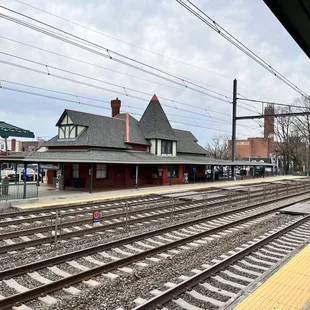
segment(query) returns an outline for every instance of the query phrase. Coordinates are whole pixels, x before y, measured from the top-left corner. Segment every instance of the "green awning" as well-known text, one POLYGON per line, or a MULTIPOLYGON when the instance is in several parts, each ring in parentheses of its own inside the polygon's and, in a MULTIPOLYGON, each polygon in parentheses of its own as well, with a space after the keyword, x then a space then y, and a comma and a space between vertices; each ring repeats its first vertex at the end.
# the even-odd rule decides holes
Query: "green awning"
POLYGON ((28 130, 6 123, 2 121, 0 121, 0 137, 4 138, 13 137, 18 137, 33 138, 35 137, 34 133, 28 130))

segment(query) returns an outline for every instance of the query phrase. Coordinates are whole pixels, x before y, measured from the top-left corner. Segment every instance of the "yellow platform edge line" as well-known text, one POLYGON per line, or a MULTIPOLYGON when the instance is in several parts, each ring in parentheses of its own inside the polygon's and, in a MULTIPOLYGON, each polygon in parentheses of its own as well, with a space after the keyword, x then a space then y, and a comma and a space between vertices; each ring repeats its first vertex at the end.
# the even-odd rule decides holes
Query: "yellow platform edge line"
POLYGON ((232 182, 227 181, 228 184, 224 184, 216 185, 212 182, 207 185, 206 184, 188 188, 184 189, 180 188, 177 188, 169 190, 161 189, 160 186, 155 189, 153 187, 151 191, 146 191, 128 194, 118 195, 112 195, 94 198, 85 199, 79 200, 80 199, 74 200, 57 202, 53 203, 35 203, 27 205, 19 205, 15 207, 18 209, 30 209, 43 208, 57 206, 64 206, 76 204, 80 204, 91 203, 99 201, 103 201, 107 200, 133 197, 137 197, 145 195, 158 194, 158 192, 163 193, 168 193, 177 192, 183 190, 194 190, 213 187, 216 188, 228 187, 242 184, 255 183, 259 184, 262 183, 266 183, 278 181, 282 181, 303 178, 308 178, 301 176, 303 177, 298 176, 294 177, 287 177, 276 179, 279 177, 275 177, 271 181, 268 177, 265 179, 259 179, 255 180, 251 179, 245 180, 240 180, 232 183, 232 182))
POLYGON ((303 310, 309 301, 310 299, 310 244, 309 244, 292 258, 266 281, 260 286, 250 295, 234 308, 234 310, 290 310, 303 310))

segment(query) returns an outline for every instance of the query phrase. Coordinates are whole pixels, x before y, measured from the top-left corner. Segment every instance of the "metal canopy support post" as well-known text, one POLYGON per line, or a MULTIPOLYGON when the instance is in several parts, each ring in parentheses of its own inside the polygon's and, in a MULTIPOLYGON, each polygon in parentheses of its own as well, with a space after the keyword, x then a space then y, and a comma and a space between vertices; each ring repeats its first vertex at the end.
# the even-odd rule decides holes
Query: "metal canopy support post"
POLYGON ((215 179, 215 166, 213 166, 212 173, 212 180, 214 183, 215 179))
MULTIPOLYGON (((233 163, 235 160, 236 142, 236 122, 237 104, 237 81, 238 80, 234 79, 233 84, 233 99, 232 106, 233 104, 232 119, 232 149, 231 154, 232 156, 231 159, 233 163)), ((235 166, 231 166, 231 176, 232 180, 235 180, 235 166)))
POLYGON ((90 178, 90 184, 89 193, 92 194, 93 192, 93 164, 91 164, 89 172, 90 178))
POLYGON ((169 184, 171 187, 172 183, 172 165, 170 165, 170 177, 169 175, 170 180, 170 184, 169 184))
POLYGON ((37 169, 37 186, 40 186, 40 164, 38 164, 37 169))
POLYGON ((138 179, 139 180, 138 176, 139 170, 139 166, 137 163, 136 168, 136 177, 135 184, 135 188, 138 189, 139 185, 138 179))
POLYGON ((27 191, 26 193, 27 189, 27 163, 25 163, 24 166, 24 171, 23 176, 24 184, 23 199, 26 199, 27 195, 27 191))
POLYGON ((18 179, 16 178, 18 178, 17 169, 18 163, 15 163, 15 169, 14 167, 15 171, 15 184, 16 184, 18 179))

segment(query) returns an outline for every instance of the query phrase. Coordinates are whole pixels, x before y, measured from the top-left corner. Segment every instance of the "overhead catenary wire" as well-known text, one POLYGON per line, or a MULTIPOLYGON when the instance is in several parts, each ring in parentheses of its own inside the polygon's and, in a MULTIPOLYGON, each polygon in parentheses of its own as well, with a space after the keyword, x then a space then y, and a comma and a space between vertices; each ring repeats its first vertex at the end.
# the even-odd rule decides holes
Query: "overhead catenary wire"
MULTIPOLYGON (((132 78, 158 85, 174 89, 181 90, 183 91, 185 89, 174 86, 162 83, 144 78, 124 72, 119 71, 90 62, 80 59, 75 58, 70 56, 55 52, 39 47, 23 42, 6 37, 0 35, 0 39, 2 39, 19 44, 48 53, 54 55, 67 59, 87 65, 89 65, 97 68, 106 70, 123 75, 128 76, 132 78)), ((220 88, 217 89, 230 93, 231 93, 231 91, 220 88)), ((203 84, 209 87, 217 88, 217 87, 207 84, 203 84)), ((202 94, 191 92, 192 93, 199 96, 203 96, 202 94)))
MULTIPOLYGON (((1 85, 5 83, 12 84, 12 85, 25 87, 37 90, 50 92, 53 93, 60 94, 73 97, 78 98, 104 103, 108 103, 109 104, 111 102, 104 100, 100 99, 92 98, 91 97, 78 94, 75 94, 62 91, 58 91, 46 88, 20 83, 9 81, 4 79, 0 79, 1 85)), ((167 112, 168 115, 173 116, 190 119, 202 121, 206 121, 216 123, 224 123, 228 125, 230 125, 231 121, 226 121, 221 119, 217 119, 213 117, 205 115, 208 119, 204 119, 195 117, 193 117, 186 115, 182 115, 176 114, 169 112, 167 112)), ((145 110, 145 108, 132 106, 133 105, 122 104, 122 106, 127 107, 131 109, 145 110)), ((174 107, 165 105, 168 108, 174 109, 174 107)), ((204 114, 198 113, 197 114, 197 115, 202 116, 204 116, 204 114)), ((242 125, 244 127, 249 128, 248 126, 242 125)), ((69 102, 75 102, 77 101, 73 100, 69 102)), ((108 110, 111 108, 104 108, 108 110)), ((93 106, 95 105, 91 105, 89 106, 93 106)))
POLYGON ((217 72, 199 67, 179 60, 153 51, 131 43, 121 39, 115 37, 97 30, 90 27, 88 27, 79 23, 68 19, 56 14, 47 11, 19 0, 14 0, 14 1, 44 13, 62 20, 90 31, 117 41, 136 48, 149 53, 181 64, 203 71, 215 74, 229 79, 233 79, 234 77, 229 76, 222 73, 217 72))
MULTIPOLYGON (((5 90, 22 93, 46 98, 61 101, 68 102, 76 104, 89 106, 93 107, 108 110, 106 109, 110 110, 110 108, 100 106, 83 102, 80 100, 74 100, 52 96, 42 94, 28 91, 19 89, 9 88, 11 87, 1 86, 0 90, 5 90)), ((187 123, 182 122, 169 119, 169 122, 176 123, 184 125, 189 126, 204 128, 210 130, 219 131, 227 133, 231 133, 230 132, 216 128, 217 129, 214 128, 203 126, 195 124, 187 123)), ((140 115, 141 117, 141 114, 133 113, 131 114, 140 115)))
POLYGON ((62 33, 62 35, 54 33, 47 29, 32 24, 8 15, 0 13, 0 17, 21 25, 67 43, 117 62, 130 67, 144 72, 178 85, 209 96, 220 101, 226 102, 225 100, 219 97, 206 93, 206 91, 216 93, 220 96, 226 98, 227 96, 206 88, 198 84, 182 78, 177 75, 150 65, 117 52, 70 33, 24 14, 0 5, 0 7, 13 13, 19 15, 57 31, 62 33), (97 48, 106 52, 108 54, 105 54, 100 51, 93 49, 97 48), (114 57, 114 55, 125 59, 126 61, 114 57), (88 47, 82 44, 90 44, 93 48, 88 47), (71 40, 63 36, 63 34, 72 38, 71 40), (161 76, 159 73, 163 74, 168 76, 161 76), (154 72, 148 70, 150 69, 156 71, 154 72), (134 64, 127 62, 129 61, 133 62, 134 64), (143 66, 141 68, 137 65, 143 66), (110 55, 113 54, 113 57, 110 55))
POLYGON ((299 105, 290 104, 286 103, 282 103, 271 101, 260 100, 256 99, 242 98, 238 98, 238 100, 246 101, 255 103, 259 103, 275 105, 288 107, 301 108, 309 108, 299 105))
POLYGON ((181 0, 175 0, 182 6, 191 13, 203 22, 220 35, 232 44, 249 57, 284 83, 291 88, 296 91, 301 95, 305 97, 309 97, 309 95, 298 87, 292 82, 278 71, 266 62, 260 57, 232 35, 221 26, 193 3, 192 1, 188 0, 187 1, 192 7, 188 5, 181 0))
MULTIPOLYGON (((139 100, 146 102, 148 98, 144 98, 136 96, 137 95, 127 94, 129 93, 124 91, 124 86, 118 85, 121 90, 112 90, 112 89, 96 85, 84 82, 70 78, 56 74, 50 71, 52 70, 47 71, 45 70, 41 70, 10 62, 2 60, 0 60, 0 63, 7 65, 13 66, 18 68, 23 69, 37 73, 47 76, 52 77, 63 80, 79 84, 89 87, 110 92, 122 95, 133 98, 139 100)), ((231 116, 227 113, 219 112, 214 110, 206 109, 208 108, 199 107, 186 103, 178 101, 163 97, 159 97, 162 99, 174 103, 182 104, 183 105, 202 110, 202 111, 216 113, 227 116, 231 116)), ((196 114, 201 116, 203 114, 189 110, 184 109, 179 107, 175 107, 175 105, 171 106, 169 104, 169 107, 182 111, 189 113, 196 114)), ((149 97, 153 94, 142 92, 140 93, 148 96, 149 97)), ((141 91, 134 90, 130 88, 125 88, 128 90, 132 90, 139 93, 141 91)), ((100 80, 91 77, 86 77, 90 79, 98 81, 100 80)), ((205 116, 210 117, 209 114, 205 116)), ((111 85, 113 83, 107 83, 111 85)), ((45 69, 45 64, 44 67, 45 69)))

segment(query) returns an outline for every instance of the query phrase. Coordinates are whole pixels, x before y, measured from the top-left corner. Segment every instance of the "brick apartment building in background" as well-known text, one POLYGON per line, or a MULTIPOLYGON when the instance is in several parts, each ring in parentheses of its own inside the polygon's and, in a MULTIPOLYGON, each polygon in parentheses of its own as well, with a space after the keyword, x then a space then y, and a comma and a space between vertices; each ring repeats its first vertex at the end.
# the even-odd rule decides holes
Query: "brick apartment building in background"
MULTIPOLYGON (((249 160, 256 159, 256 160, 260 158, 266 162, 268 161, 275 152, 276 147, 276 143, 274 139, 274 117, 270 117, 268 118, 264 118, 264 137, 252 137, 245 139, 240 140, 236 140, 236 159, 249 160)), ((264 115, 270 115, 274 114, 274 106, 268 105, 264 110, 264 115)), ((231 153, 231 140, 228 140, 228 146, 231 153)))

